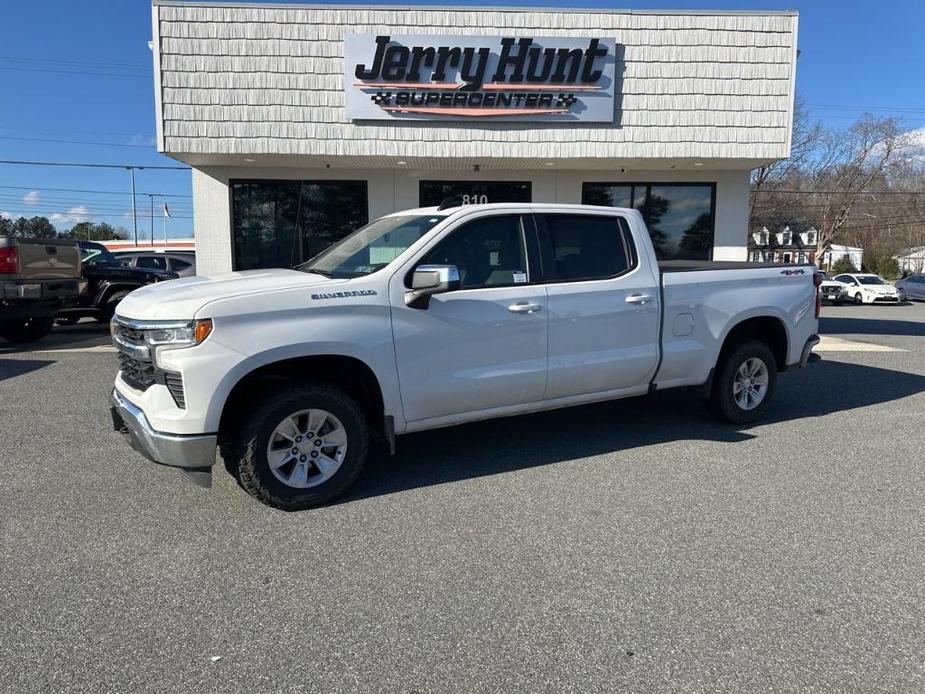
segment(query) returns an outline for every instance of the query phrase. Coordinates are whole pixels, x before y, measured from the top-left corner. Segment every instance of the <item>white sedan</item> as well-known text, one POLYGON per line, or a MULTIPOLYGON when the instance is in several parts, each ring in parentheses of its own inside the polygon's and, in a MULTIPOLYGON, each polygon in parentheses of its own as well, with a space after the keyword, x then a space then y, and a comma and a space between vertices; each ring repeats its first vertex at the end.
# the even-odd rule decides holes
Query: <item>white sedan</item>
POLYGON ((846 285, 848 297, 858 304, 872 304, 879 301, 900 303, 900 296, 895 287, 880 276, 873 274, 857 274, 851 273, 837 275, 833 279, 846 285))

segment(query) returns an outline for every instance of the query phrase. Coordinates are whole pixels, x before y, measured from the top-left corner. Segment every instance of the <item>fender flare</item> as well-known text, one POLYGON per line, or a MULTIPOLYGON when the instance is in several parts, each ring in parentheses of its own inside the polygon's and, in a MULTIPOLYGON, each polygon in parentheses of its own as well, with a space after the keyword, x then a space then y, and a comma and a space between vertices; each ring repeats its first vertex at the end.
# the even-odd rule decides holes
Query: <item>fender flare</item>
POLYGON ((210 430, 218 431, 220 421, 229 398, 237 385, 256 371, 285 361, 303 358, 320 357, 343 357, 354 359, 362 364, 370 371, 377 382, 383 403, 384 415, 387 420, 391 417, 395 427, 404 427, 404 420, 397 383, 394 379, 376 369, 372 360, 351 345, 336 343, 319 342, 306 345, 276 347, 248 356, 237 363, 224 375, 213 391, 206 412, 206 420, 209 424, 210 430))
POLYGON ((145 285, 132 282, 103 280, 98 287, 92 303, 92 307, 101 307, 108 296, 116 291, 121 291, 126 290, 131 291, 145 285))

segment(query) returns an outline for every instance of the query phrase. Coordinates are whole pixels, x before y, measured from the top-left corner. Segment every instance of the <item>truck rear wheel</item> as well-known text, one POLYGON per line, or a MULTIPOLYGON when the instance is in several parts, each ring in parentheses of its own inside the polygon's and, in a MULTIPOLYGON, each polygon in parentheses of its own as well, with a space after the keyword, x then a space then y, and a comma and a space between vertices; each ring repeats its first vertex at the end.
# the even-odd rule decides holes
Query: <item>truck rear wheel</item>
POLYGON ((775 391, 777 376, 776 359, 767 344, 757 340, 746 340, 736 345, 724 356, 715 373, 709 403, 713 414, 722 420, 735 424, 742 424, 752 422, 760 418, 769 405, 775 391))
POLYGON ((234 435, 227 463, 242 488, 266 504, 284 510, 302 510, 322 504, 338 496, 351 486, 361 471, 367 455, 369 443, 369 428, 364 413, 354 399, 341 389, 328 385, 293 384, 265 396, 234 435))
POLYGON ((12 343, 28 343, 37 341, 49 333, 54 323, 54 316, 42 316, 16 320, 8 320, 0 323, 0 336, 12 343))

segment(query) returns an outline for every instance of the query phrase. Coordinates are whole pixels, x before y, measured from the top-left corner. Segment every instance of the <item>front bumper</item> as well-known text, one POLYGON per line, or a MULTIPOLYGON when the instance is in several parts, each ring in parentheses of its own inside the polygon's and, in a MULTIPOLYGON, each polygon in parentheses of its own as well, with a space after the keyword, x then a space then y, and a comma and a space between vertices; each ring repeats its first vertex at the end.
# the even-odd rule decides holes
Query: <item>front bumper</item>
POLYGON ((188 469, 201 469, 214 465, 216 456, 217 434, 207 434, 181 435, 158 432, 151 427, 143 411, 113 390, 110 400, 110 409, 114 429, 125 435, 134 449, 153 462, 164 465, 188 469))

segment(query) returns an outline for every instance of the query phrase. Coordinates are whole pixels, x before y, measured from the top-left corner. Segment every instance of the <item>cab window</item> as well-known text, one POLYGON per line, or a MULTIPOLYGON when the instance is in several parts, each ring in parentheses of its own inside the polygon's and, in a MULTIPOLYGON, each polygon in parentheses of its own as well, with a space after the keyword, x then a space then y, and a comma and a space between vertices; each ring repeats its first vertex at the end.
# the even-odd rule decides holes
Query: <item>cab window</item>
POLYGON ((136 267, 148 269, 155 269, 166 270, 167 267, 166 258, 159 256, 142 256, 137 258, 136 267))
POLYGON ((560 214, 546 214, 541 216, 540 230, 544 251, 543 261, 544 278, 550 281, 576 281, 613 278, 635 267, 633 244, 625 219, 615 216, 560 214))
POLYGON ((453 232, 442 240, 419 264, 455 265, 458 269, 462 288, 467 289, 483 287, 504 286, 529 282, 523 220, 520 215, 505 215, 481 218, 468 223, 453 232))

